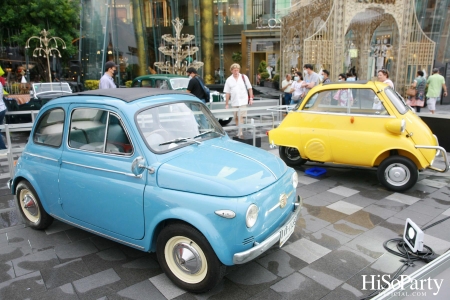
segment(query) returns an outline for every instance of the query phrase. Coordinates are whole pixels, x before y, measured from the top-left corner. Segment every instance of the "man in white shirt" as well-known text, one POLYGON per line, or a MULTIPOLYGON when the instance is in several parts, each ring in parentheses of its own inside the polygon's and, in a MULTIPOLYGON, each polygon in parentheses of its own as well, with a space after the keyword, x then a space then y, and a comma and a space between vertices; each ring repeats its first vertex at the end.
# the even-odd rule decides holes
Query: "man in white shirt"
POLYGON ((225 82, 224 91, 226 94, 226 103, 225 107, 227 110, 229 106, 230 96, 231 98, 231 106, 234 108, 240 108, 239 115, 237 111, 234 112, 234 116, 236 124, 239 128, 238 133, 238 137, 242 137, 242 128, 238 126, 244 123, 244 118, 247 114, 246 109, 247 105, 253 105, 253 93, 251 84, 247 76, 239 73, 240 69, 240 65, 236 63, 231 65, 230 70, 232 74, 225 82))
POLYGON ((286 74, 286 79, 282 81, 282 86, 281 90, 284 91, 284 101, 283 105, 288 105, 290 104, 292 95, 291 90, 291 86, 293 82, 291 79, 291 75, 290 74, 286 74))
POLYGON ((103 76, 101 78, 99 84, 99 89, 103 89, 116 88, 116 85, 113 78, 117 73, 117 65, 112 61, 107 61, 105 65, 105 72, 103 76))

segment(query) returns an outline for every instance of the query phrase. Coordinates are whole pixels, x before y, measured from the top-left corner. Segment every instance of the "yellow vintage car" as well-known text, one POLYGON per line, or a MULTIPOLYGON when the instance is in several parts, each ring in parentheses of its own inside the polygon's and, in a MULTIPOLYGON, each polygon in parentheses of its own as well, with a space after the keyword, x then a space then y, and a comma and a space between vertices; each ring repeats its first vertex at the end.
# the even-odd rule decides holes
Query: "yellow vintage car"
POLYGON ((273 145, 278 145, 280 157, 290 166, 297 167, 308 161, 341 164, 365 167, 378 167, 377 173, 380 183, 392 191, 402 192, 414 186, 418 179, 418 172, 428 168, 441 172, 447 172, 449 165, 445 149, 439 146, 437 138, 426 125, 405 102, 397 92, 384 83, 371 81, 355 81, 324 84, 317 86, 310 91, 303 101, 299 104, 287 115, 278 128, 269 131, 269 142, 273 145), (433 167, 434 158, 441 153, 446 165, 442 168, 433 167))

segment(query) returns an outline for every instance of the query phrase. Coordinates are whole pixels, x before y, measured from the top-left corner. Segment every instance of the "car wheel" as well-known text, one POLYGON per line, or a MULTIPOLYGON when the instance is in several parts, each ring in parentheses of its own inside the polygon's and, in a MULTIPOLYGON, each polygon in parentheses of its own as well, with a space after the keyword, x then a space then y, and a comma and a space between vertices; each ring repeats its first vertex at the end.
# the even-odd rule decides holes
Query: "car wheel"
POLYGON ((227 119, 220 119, 218 120, 221 126, 225 126, 229 124, 232 120, 233 118, 231 117, 227 119))
POLYGON ((288 147, 280 146, 279 149, 279 154, 282 159, 287 165, 292 166, 299 166, 305 163, 307 161, 301 157, 299 152, 298 149, 292 147, 288 147))
POLYGON ((17 185, 15 199, 16 197, 16 203, 20 210, 21 214, 24 219, 25 223, 30 227, 36 229, 46 229, 51 225, 53 221, 53 217, 46 213, 42 206, 41 202, 34 189, 28 181, 22 181, 17 185))
POLYGON ((205 237, 196 229, 184 223, 174 223, 165 227, 158 236, 157 243, 157 255, 160 266, 167 276, 179 287, 187 291, 195 293, 203 293, 215 287, 225 274, 225 267, 218 259, 214 251, 205 237))
POLYGON ((418 179, 418 170, 416 165, 409 159, 405 157, 396 155, 397 156, 391 156, 386 159, 379 165, 377 173, 380 183, 388 189, 394 191, 398 192, 402 192, 407 190, 414 186, 418 179))

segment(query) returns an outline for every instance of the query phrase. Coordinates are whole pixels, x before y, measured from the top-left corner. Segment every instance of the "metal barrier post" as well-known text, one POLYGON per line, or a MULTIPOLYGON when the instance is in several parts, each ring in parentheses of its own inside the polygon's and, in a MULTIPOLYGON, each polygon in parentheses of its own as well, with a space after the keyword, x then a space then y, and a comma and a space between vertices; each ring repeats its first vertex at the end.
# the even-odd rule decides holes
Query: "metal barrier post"
POLYGON ((6 138, 8 146, 7 149, 7 156, 9 170, 10 176, 11 179, 14 175, 14 166, 12 149, 12 145, 11 141, 9 125, 7 124, 4 125, 5 128, 6 138))

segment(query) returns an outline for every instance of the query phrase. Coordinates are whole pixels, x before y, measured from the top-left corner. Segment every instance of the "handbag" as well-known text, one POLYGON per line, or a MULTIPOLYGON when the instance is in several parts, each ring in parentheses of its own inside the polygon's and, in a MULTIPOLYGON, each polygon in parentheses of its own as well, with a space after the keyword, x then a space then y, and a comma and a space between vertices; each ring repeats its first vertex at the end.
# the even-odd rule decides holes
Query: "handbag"
POLYGON ((416 96, 416 89, 413 87, 411 87, 407 89, 406 94, 407 96, 414 97, 416 96))

